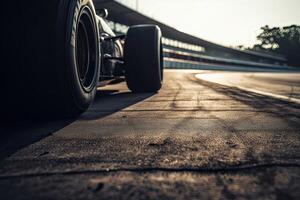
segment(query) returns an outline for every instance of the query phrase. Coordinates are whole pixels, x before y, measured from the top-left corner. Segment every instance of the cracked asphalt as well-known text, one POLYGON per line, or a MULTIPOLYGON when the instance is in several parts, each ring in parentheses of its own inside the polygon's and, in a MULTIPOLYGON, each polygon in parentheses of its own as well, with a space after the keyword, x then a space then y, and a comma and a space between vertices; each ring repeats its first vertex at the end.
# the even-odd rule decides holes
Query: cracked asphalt
POLYGON ((196 78, 195 75, 204 72, 185 70, 187 71, 166 70, 163 89, 158 94, 131 94, 124 83, 100 88, 94 103, 89 110, 78 119, 61 121, 24 123, 17 126, 2 129, 0 163, 0 199, 117 199, 300 199, 300 104, 277 99, 273 97, 243 90, 233 86, 210 82, 196 78))

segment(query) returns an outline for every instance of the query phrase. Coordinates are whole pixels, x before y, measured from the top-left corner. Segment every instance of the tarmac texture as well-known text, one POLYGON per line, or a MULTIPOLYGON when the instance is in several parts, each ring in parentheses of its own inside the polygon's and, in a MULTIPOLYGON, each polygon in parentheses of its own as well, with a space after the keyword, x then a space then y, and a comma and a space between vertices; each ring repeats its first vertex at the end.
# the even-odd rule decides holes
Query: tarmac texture
POLYGON ((94 103, 89 110, 76 120, 27 124, 12 128, 3 134, 1 142, 0 181, 0 199, 154 199, 300 199, 300 105, 295 103, 221 84, 202 80, 196 77, 202 71, 186 71, 166 70, 163 89, 158 94, 131 94, 124 83, 100 88, 94 103))

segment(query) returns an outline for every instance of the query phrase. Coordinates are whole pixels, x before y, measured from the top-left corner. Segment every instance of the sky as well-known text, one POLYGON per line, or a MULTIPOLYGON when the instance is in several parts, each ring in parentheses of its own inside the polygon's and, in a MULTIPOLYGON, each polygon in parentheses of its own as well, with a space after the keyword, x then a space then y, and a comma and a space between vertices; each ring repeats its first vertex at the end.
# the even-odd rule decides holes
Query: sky
POLYGON ((133 8, 138 10, 143 13, 158 20, 174 27, 179 30, 222 45, 233 46, 243 45, 248 47, 257 43, 256 37, 260 32, 260 27, 265 25, 274 26, 285 26, 293 24, 300 25, 300 0, 116 0, 126 4, 133 8))

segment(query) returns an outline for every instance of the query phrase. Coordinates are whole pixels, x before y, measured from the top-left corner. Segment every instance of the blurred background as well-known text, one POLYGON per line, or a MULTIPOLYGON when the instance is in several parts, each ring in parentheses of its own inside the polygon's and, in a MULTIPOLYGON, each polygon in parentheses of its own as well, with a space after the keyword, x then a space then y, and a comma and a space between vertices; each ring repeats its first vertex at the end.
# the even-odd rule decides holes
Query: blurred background
MULTIPOLYGON (((112 5, 111 1, 94 0, 100 7, 108 7, 111 14, 109 18, 111 26, 117 32, 126 32, 128 26, 141 23, 154 23, 160 25, 164 34, 165 55, 166 66, 170 68, 208 68, 204 66, 198 67, 199 63, 227 64, 237 66, 243 65, 259 67, 278 68, 278 65, 283 66, 300 66, 300 57, 297 52, 300 52, 300 14, 297 9, 300 7, 300 1, 296 0, 224 0, 187 0, 183 1, 179 0, 165 0, 161 1, 143 0, 118 0, 114 1, 127 8, 126 14, 121 14, 116 8, 121 6, 112 5), (182 60, 192 61, 187 63, 183 64, 182 60)), ((218 66, 212 66, 208 69, 221 68, 218 66)))

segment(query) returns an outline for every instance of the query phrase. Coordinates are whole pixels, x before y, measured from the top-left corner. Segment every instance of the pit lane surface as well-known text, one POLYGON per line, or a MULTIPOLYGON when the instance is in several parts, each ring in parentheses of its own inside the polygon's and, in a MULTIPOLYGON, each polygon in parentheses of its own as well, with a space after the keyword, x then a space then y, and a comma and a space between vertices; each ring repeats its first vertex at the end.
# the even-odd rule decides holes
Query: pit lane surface
POLYGON ((300 199, 300 104, 281 100, 270 96, 248 91, 229 85, 209 81, 197 78, 197 74, 207 72, 201 71, 176 71, 168 70, 165 74, 165 83, 159 94, 131 94, 124 83, 101 88, 92 107, 78 119, 73 121, 48 122, 32 125, 27 124, 6 130, 1 142, 0 185, 1 199, 169 199, 233 199, 237 198, 268 199, 300 199))

